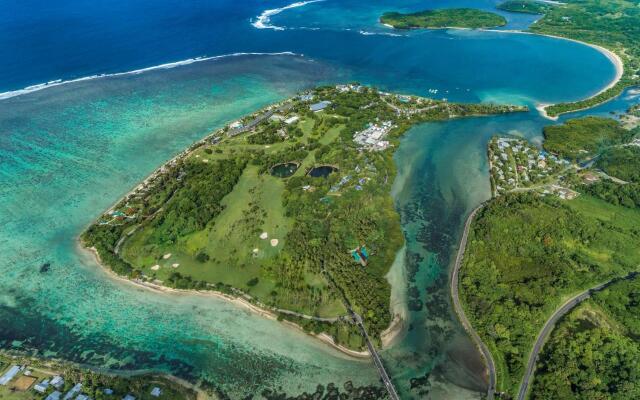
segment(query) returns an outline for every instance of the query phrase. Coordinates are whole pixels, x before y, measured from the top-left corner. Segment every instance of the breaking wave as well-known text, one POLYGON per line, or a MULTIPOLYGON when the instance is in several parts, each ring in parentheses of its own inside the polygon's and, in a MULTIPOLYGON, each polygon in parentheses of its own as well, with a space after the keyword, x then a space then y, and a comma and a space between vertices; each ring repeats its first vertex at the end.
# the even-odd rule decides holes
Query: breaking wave
POLYGON ((300 7, 313 3, 324 1, 325 0, 308 0, 304 1, 296 2, 280 8, 266 10, 252 22, 253 26, 258 29, 264 29, 283 30, 286 28, 270 24, 270 18, 288 9, 300 7))
POLYGON ((162 64, 158 65, 130 71, 114 73, 93 75, 69 80, 54 80, 47 82, 26 87, 22 89, 0 93, 0 100, 2 100, 62 85, 92 80, 101 78, 134 75, 156 70, 171 69, 176 67, 188 65, 199 62, 225 58, 251 55, 272 56, 282 55, 303 56, 292 52, 276 52, 272 53, 250 52, 238 52, 236 53, 206 57, 198 57, 180 61, 162 64))

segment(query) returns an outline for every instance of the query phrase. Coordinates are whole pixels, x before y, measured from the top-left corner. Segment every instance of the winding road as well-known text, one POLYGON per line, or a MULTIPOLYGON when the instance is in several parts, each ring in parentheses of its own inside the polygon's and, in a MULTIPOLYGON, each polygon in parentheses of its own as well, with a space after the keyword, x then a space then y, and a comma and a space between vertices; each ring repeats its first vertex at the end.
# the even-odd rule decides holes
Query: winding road
POLYGON ((537 338, 529 357, 526 369, 519 390, 517 400, 525 400, 531 380, 539 354, 543 347, 547 338, 555 326, 558 321, 570 311, 582 302, 590 297, 594 293, 599 291, 620 280, 631 279, 637 276, 638 272, 632 272, 624 277, 617 277, 603 283, 597 285, 578 294, 568 300, 551 315, 544 325, 537 338))
POLYGON ((455 311, 460 321, 464 328, 474 341, 481 352, 487 368, 489 381, 487 391, 487 399, 492 400, 494 397, 496 385, 496 375, 495 364, 490 351, 469 322, 460 303, 458 285, 459 287, 459 272, 464 255, 471 224, 477 212, 484 208, 484 203, 474 209, 467 218, 464 228, 457 254, 454 267, 452 271, 450 283, 452 300, 455 311))
MULTIPOLYGON (((469 322, 460 303, 458 286, 459 282, 459 271, 462 263, 471 225, 477 213, 484 207, 484 203, 477 207, 471 212, 466 220, 450 281, 453 305, 460 322, 479 348, 487 366, 489 381, 487 392, 487 399, 494 399, 496 387, 496 375, 495 364, 490 351, 469 322)), ((559 320, 579 304, 590 297, 594 293, 602 290, 614 283, 621 280, 632 279, 640 274, 635 270, 624 277, 617 277, 592 287, 570 298, 555 311, 545 323, 537 337, 529 356, 526 369, 519 390, 517 400, 525 400, 538 358, 547 338, 559 320)))

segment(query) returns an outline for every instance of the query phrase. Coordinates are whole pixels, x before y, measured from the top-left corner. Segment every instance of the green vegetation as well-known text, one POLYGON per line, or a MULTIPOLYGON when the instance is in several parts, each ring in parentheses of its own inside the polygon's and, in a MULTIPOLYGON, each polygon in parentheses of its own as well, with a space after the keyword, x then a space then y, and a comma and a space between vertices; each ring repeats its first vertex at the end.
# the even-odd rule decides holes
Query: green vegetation
POLYGON ((619 146, 613 147, 604 151, 596 162, 596 166, 601 169, 609 175, 628 182, 640 182, 640 146, 629 145, 631 146, 619 146))
POLYGON ((532 390, 532 399, 635 399, 640 397, 640 370, 637 363, 640 358, 640 321, 637 316, 640 312, 640 282, 637 278, 632 280, 621 281, 600 292, 563 318, 551 335, 537 365, 537 373, 532 390))
POLYGON ((294 98, 260 111, 216 132, 161 168, 81 235, 85 246, 95 248, 101 260, 117 273, 140 281, 183 289, 213 290, 242 297, 287 319, 295 319, 290 312, 305 314, 295 322, 311 332, 328 332, 338 343, 360 349, 364 344, 355 326, 340 321, 328 322, 322 318, 336 318, 346 315, 345 299, 363 316, 373 338, 390 324, 389 300, 390 288, 385 276, 403 242, 399 218, 390 195, 395 169, 392 155, 401 135, 412 125, 420 122, 472 115, 521 111, 526 108, 486 105, 463 105, 406 96, 387 95, 358 85, 318 88, 312 92, 313 100, 294 98), (273 165, 290 163, 298 166, 289 178, 281 178, 270 174, 273 165), (372 145, 354 140, 355 133, 370 131, 383 133, 372 145), (364 244, 369 255, 366 267, 355 261, 351 253, 353 249, 364 244), (333 166, 334 172, 325 177, 312 177, 308 173, 314 166, 333 166), (311 112, 309 104, 321 100, 331 101, 330 106, 320 112, 311 112))
POLYGON ((530 14, 544 14, 548 12, 553 6, 551 4, 538 1, 534 0, 508 0, 498 5, 497 8, 504 11, 513 12, 525 13, 530 14))
POLYGON ((473 28, 471 29, 497 27, 506 25, 506 19, 500 15, 490 12, 468 8, 459 8, 457 9, 448 9, 428 10, 412 13, 403 14, 396 12, 390 12, 384 13, 380 19, 381 23, 389 25, 397 29, 426 28, 473 28))
POLYGON ((473 325, 492 352, 496 363, 498 378, 498 389, 512 395, 516 393, 530 349, 545 320, 560 304, 574 294, 616 276, 622 276, 640 265, 640 253, 636 250, 640 239, 640 210, 617 207, 585 194, 572 201, 562 201, 550 196, 543 197, 532 193, 508 194, 493 200, 478 215, 472 226, 461 274, 461 298, 467 314, 473 325))
POLYGON ((623 128, 619 122, 611 119, 595 117, 585 117, 585 118, 569 120, 564 125, 558 125, 548 126, 544 128, 544 136, 545 140, 543 146, 546 150, 568 159, 580 161, 588 159, 593 157, 606 148, 610 146, 625 143, 631 139, 633 133, 623 128))
MULTIPOLYGON (((535 160, 551 160, 555 156, 538 154, 517 138, 494 138, 489 145, 491 181, 513 190, 494 191, 495 198, 478 213, 472 225, 460 275, 460 297, 468 317, 491 351, 496 363, 498 389, 508 398, 517 392, 534 341, 551 314, 568 299, 596 285, 638 270, 640 266, 640 254, 637 250, 640 238, 640 185, 637 174, 639 151, 632 141, 638 130, 625 130, 617 120, 589 117, 567 121, 564 125, 545 127, 543 148, 575 162, 595 160, 595 166, 610 174, 611 178, 592 169, 589 163, 577 164, 559 160, 565 167, 546 177, 542 184, 528 186, 517 183, 534 171, 535 160)), ((611 336, 611 332, 595 331, 582 335, 587 325, 573 321, 556 337, 558 348, 549 353, 541 368, 546 374, 533 392, 533 398, 627 398, 636 383, 628 372, 630 359, 615 358, 616 353, 635 350, 628 348, 637 337, 611 336), (608 356, 613 357, 611 364, 593 362, 608 356), (612 385, 608 391, 613 397, 595 395, 612 385), (591 381, 592 376, 601 376, 599 381, 591 381), (603 368, 613 368, 604 374, 603 368), (604 346, 601 352, 597 351, 598 346, 604 346)))
POLYGON ((640 208, 640 183, 631 183, 623 185, 608 181, 601 181, 591 185, 585 185, 583 189, 585 192, 593 196, 601 199, 611 204, 623 206, 629 208, 640 208))
POLYGON ((562 103, 551 106, 546 109, 548 115, 553 116, 594 106, 610 99, 618 95, 626 88, 640 83, 640 9, 634 0, 569 0, 565 4, 549 8, 542 19, 530 27, 531 31, 537 33, 555 35, 599 45, 616 53, 622 60, 624 64, 624 73, 620 81, 613 87, 595 96, 585 100, 568 103, 562 103))

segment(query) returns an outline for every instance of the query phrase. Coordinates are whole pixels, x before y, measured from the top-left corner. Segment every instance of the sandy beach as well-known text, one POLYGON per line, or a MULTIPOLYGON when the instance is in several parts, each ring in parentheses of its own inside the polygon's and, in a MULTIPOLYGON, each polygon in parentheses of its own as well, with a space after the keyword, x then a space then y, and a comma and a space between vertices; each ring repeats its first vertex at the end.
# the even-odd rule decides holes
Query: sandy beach
MULTIPOLYGON (((275 321, 279 318, 274 312, 260 307, 243 298, 212 290, 197 290, 177 289, 140 280, 134 280, 123 277, 117 274, 103 264, 96 249, 84 247, 78 238, 77 243, 78 252, 89 255, 106 273, 110 278, 115 280, 158 293, 176 295, 196 295, 221 299, 261 316, 275 321)), ((357 359, 369 359, 370 355, 368 351, 357 351, 349 349, 336 343, 332 337, 324 333, 318 334, 312 334, 306 331, 299 325, 287 320, 283 320, 278 322, 280 322, 319 340, 344 354, 357 359)), ((394 327, 393 322, 387 330, 394 327)), ((390 341, 394 338, 390 336, 390 341)))

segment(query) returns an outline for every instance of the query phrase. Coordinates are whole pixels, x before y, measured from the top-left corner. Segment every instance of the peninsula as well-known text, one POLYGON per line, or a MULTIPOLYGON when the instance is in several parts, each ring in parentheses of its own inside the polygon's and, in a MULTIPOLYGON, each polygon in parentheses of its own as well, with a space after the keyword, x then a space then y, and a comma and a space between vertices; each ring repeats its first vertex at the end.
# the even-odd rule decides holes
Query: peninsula
POLYGON ((356 84, 318 88, 265 108, 219 129, 166 163, 104 214, 81 235, 81 244, 94 250, 101 263, 120 276, 149 287, 212 292, 246 303, 255 309, 294 323, 311 333, 330 338, 330 342, 351 354, 365 349, 365 341, 351 314, 360 315, 372 340, 377 343, 394 318, 389 308, 390 288, 385 276, 403 243, 399 220, 390 191, 396 173, 392 157, 403 133, 417 123, 469 116, 524 111, 525 107, 449 103, 412 96, 390 94, 356 84))
POLYGON ((446 9, 428 10, 412 13, 408 13, 388 12, 383 14, 380 19, 381 23, 397 29, 428 28, 467 28, 471 29, 486 28, 493 28, 506 25, 507 22, 505 18, 495 13, 469 8, 458 8, 454 9, 446 9))

